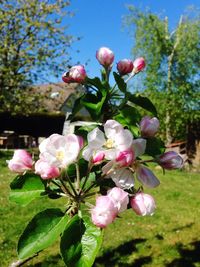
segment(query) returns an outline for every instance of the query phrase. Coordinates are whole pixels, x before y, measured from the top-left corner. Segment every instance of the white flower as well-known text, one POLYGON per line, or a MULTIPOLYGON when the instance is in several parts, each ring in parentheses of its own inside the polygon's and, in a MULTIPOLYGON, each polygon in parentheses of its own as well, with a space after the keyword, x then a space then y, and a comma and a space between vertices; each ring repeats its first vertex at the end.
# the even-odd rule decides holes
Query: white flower
POLYGON ((124 151, 130 148, 132 144, 133 138, 132 133, 128 130, 123 128, 121 124, 114 120, 109 120, 105 123, 104 128, 105 135, 99 128, 96 128, 89 133, 87 138, 88 140, 88 145, 83 151, 83 158, 88 161, 93 158, 96 154, 96 153, 103 152, 105 155, 105 159, 110 160, 116 159, 117 156, 120 151, 124 151))
POLYGON ((71 134, 64 136, 57 134, 53 134, 42 142, 39 147, 40 153, 40 159, 42 159, 49 163, 49 165, 53 165, 60 168, 64 168, 70 164, 76 161, 83 144, 82 139, 78 136, 71 134))

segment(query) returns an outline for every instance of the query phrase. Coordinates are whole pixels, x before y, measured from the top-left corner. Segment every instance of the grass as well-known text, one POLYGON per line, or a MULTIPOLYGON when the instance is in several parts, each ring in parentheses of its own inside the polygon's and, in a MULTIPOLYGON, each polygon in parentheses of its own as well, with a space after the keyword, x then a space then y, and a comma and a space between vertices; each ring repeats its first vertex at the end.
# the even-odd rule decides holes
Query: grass
MULTIPOLYGON (((119 267, 128 266, 139 267, 141 266, 164 267, 200 267, 200 208, 200 176, 196 173, 190 173, 182 171, 168 171, 164 176, 160 170, 155 170, 156 175, 160 178, 161 184, 158 188, 144 191, 153 195, 157 204, 157 209, 155 215, 148 217, 140 217, 135 215, 131 209, 127 211, 105 230, 103 246, 95 262, 94 267, 119 267)), ((12 261, 16 260, 16 250, 17 240, 29 220, 38 212, 48 207, 58 206, 63 203, 61 199, 54 201, 45 199, 42 201, 34 201, 26 207, 21 207, 8 201, 9 183, 14 177, 7 168, 5 159, 12 155, 1 154, 0 166, 1 170, 0 175, 0 187, 1 191, 0 200, 0 214, 1 218, 0 241, 1 246, 0 255, 0 266, 4 267, 8 266, 12 261)), ((51 267, 65 267, 59 255, 59 244, 57 243, 24 266, 51 267)))

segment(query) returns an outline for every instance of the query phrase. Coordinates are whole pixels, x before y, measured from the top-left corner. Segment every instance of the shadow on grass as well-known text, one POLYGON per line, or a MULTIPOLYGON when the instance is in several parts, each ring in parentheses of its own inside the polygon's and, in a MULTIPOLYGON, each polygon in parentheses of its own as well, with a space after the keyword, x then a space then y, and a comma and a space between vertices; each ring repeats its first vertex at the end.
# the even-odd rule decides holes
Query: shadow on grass
POLYGON ((200 241, 196 241, 189 244, 189 245, 193 247, 190 249, 185 248, 185 246, 181 244, 177 245, 177 249, 180 255, 180 257, 176 259, 175 259, 170 263, 165 266, 168 267, 195 267, 196 265, 194 264, 199 263, 200 263, 200 241))
POLYGON ((123 263, 123 257, 125 261, 126 262, 128 258, 125 258, 138 250, 136 246, 137 244, 142 243, 146 241, 146 239, 136 239, 127 242, 123 244, 112 250, 110 250, 106 251, 103 255, 97 258, 96 259, 94 264, 93 267, 101 267, 105 266, 114 267, 120 266, 121 267, 127 267, 131 266, 134 267, 138 267, 142 266, 147 263, 150 263, 152 260, 150 256, 145 257, 141 257, 133 262, 132 263, 123 263))

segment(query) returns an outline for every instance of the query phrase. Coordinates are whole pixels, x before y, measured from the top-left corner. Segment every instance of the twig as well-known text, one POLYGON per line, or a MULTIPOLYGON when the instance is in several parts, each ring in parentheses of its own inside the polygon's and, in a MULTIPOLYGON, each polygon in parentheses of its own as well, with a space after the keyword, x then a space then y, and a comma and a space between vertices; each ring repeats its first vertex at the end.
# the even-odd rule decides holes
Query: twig
POLYGON ((27 262, 36 257, 40 254, 38 253, 28 258, 23 260, 19 260, 15 262, 11 263, 9 267, 18 267, 22 266, 27 262))

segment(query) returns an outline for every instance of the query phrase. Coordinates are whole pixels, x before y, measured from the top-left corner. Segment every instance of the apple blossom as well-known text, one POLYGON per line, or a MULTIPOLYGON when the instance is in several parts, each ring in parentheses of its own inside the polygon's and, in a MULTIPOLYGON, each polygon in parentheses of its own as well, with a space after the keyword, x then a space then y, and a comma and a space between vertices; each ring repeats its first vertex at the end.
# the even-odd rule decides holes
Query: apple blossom
POLYGON ((133 63, 133 72, 136 73, 137 73, 143 70, 144 69, 146 64, 145 65, 145 61, 143 57, 142 57, 135 59, 133 63))
POLYGON ((117 64, 117 69, 120 75, 122 75, 122 76, 132 72, 133 68, 133 62, 129 59, 122 59, 124 60, 120 60, 117 64))
POLYGON ((109 224, 113 222, 117 215, 118 211, 110 197, 106 196, 98 196, 96 200, 96 204, 94 208, 91 209, 91 214, 92 222, 97 226, 101 228, 104 228, 109 224))
POLYGON ((136 176, 137 178, 142 184, 151 188, 157 187, 160 183, 156 176, 155 176, 151 170, 146 167, 142 166, 143 165, 138 165, 136 168, 136 176))
POLYGON ((96 53, 96 57, 100 64, 107 68, 107 67, 111 66, 114 60, 114 54, 109 48, 105 47, 101 47, 96 53))
POLYGON ((142 216, 149 215, 153 215, 154 211, 156 207, 154 199, 151 195, 147 194, 140 192, 142 193, 137 193, 135 196, 130 199, 130 204, 134 212, 138 215, 142 216))
POLYGON ((161 166, 165 169, 171 170, 172 169, 179 169, 183 167, 183 159, 180 155, 173 151, 168 151, 158 157, 156 160, 159 164, 161 166))
POLYGON ((146 142, 146 140, 142 138, 138 138, 138 139, 133 140, 132 144, 132 148, 134 152, 135 159, 140 156, 144 154, 145 153, 146 145, 147 140, 146 142))
POLYGON ((62 80, 66 83, 70 83, 74 82, 79 83, 83 83, 85 80, 86 76, 86 72, 84 66, 80 65, 76 65, 76 66, 71 67, 69 71, 64 73, 62 76, 62 80))
POLYGON ((115 159, 118 165, 118 166, 123 167, 131 165, 134 159, 134 153, 133 149, 128 149, 124 151, 119 151, 116 157, 116 159, 115 159))
POLYGON ((22 173, 28 170, 31 170, 33 165, 33 163, 32 156, 25 150, 19 149, 14 151, 14 154, 12 159, 7 161, 8 165, 8 168, 12 171, 18 173, 22 173))
POLYGON ((146 117, 143 117, 140 123, 140 127, 142 136, 145 137, 154 137, 158 130, 160 123, 159 125, 159 120, 155 117, 151 118, 148 116, 144 116, 146 117))
POLYGON ((57 134, 53 134, 42 142, 39 146, 40 154, 40 159, 41 159, 47 162, 51 167, 51 165, 55 166, 59 168, 64 168, 77 160, 80 151, 83 145, 83 141, 82 137, 71 134, 64 136, 57 134))
POLYGON ((49 163, 43 160, 39 159, 35 164, 35 173, 40 175, 42 179, 52 179, 58 177, 60 174, 59 168, 58 167, 49 165, 49 163))
POLYGON ((98 128, 93 129, 90 133, 89 131, 87 138, 88 142, 88 146, 85 147, 82 154, 84 159, 88 161, 94 157, 96 153, 103 152, 105 155, 105 159, 110 160, 116 159, 117 156, 120 151, 125 151, 129 149, 131 147, 133 138, 132 133, 128 130, 123 128, 121 124, 114 120, 108 120, 104 125, 104 130, 105 134, 98 128))
POLYGON ((111 178, 116 185, 116 186, 121 188, 124 189, 129 189, 134 186, 134 179, 132 171, 131 171, 128 169, 123 167, 121 168, 117 168, 115 169, 114 161, 109 161, 107 164, 102 167, 102 172, 106 177, 107 178, 111 178))
POLYGON ((116 207, 117 207, 119 213, 125 211, 127 209, 128 201, 129 203, 128 193, 123 190, 122 189, 118 187, 116 187, 112 188, 112 189, 108 191, 107 195, 113 202, 115 206, 116 207))

